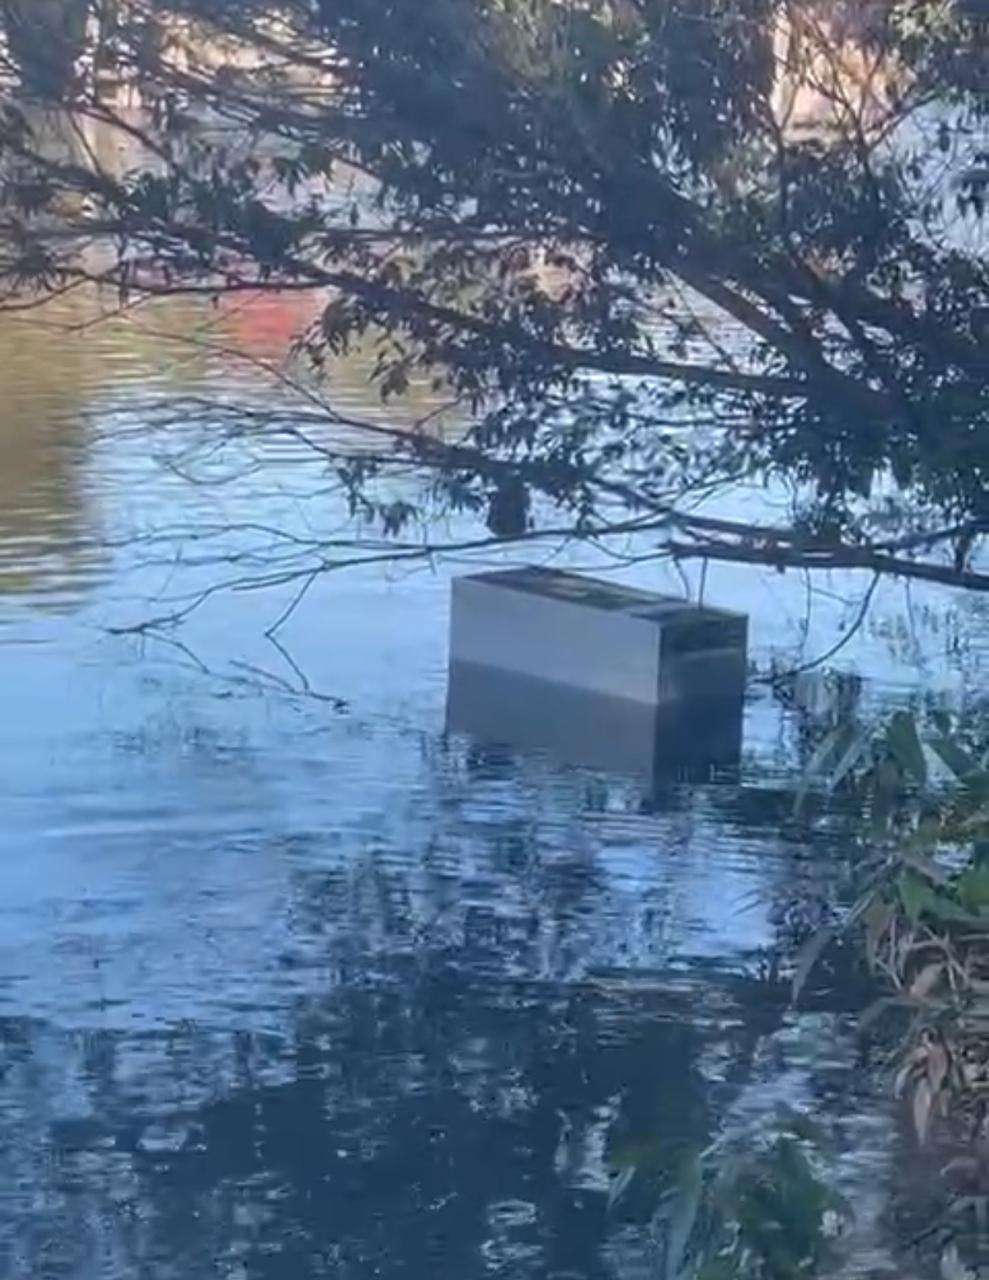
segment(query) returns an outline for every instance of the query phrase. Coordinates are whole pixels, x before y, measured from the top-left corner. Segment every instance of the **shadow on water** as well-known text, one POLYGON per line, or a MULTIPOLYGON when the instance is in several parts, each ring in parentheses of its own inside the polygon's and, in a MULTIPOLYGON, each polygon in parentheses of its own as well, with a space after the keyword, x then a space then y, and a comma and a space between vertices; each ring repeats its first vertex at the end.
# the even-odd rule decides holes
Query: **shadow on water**
POLYGON ((675 782, 708 780, 714 772, 738 769, 742 742, 742 700, 684 699, 665 707, 589 694, 566 685, 539 680, 504 670, 457 662, 450 667, 446 723, 451 731, 468 734, 478 742, 515 749, 545 749, 562 762, 644 778, 657 791, 675 782))

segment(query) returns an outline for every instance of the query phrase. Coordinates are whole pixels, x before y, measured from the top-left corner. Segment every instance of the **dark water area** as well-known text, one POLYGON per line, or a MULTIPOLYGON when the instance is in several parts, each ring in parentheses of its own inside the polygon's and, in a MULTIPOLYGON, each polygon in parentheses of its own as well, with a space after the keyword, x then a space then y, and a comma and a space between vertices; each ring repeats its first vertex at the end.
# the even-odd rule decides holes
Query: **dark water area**
MULTIPOLYGON (((194 395, 217 406, 236 395, 261 408, 284 393, 228 352, 278 356, 300 315, 267 302, 217 315, 180 304, 73 336, 78 310, 3 325, 0 376, 0 793, 0 1275, 64 1280, 354 1277, 652 1277, 666 1274, 662 1199, 686 1153, 759 1138, 782 1105, 815 1114, 831 1135, 840 1183, 857 1208, 847 1241, 847 1274, 875 1274, 894 1265, 883 1210, 897 1152, 894 1117, 856 1066, 855 991, 793 1008, 777 960, 798 922, 828 899, 845 851, 839 823, 808 829, 792 822, 792 789, 813 737, 849 700, 876 711, 926 698, 958 706, 985 685, 986 605, 884 584, 872 619, 839 655, 844 679, 812 672, 783 699, 754 683, 747 699, 741 767, 714 780, 649 787, 619 768, 582 769, 537 746, 500 747, 445 728, 449 576, 491 563, 470 558, 434 569, 376 565, 321 579, 271 644, 263 632, 291 601, 295 587, 218 591, 171 633, 111 635, 255 564, 263 528, 324 529, 345 523, 313 454, 261 429, 200 467, 209 416, 149 440, 144 404, 194 395), (164 333, 200 332, 213 351, 169 343, 164 333)), ((864 584, 711 568, 706 597, 750 614, 753 663, 812 660, 853 620, 864 584)), ((683 592, 673 570, 649 565, 619 576, 659 591, 683 592)), ((338 372, 333 396, 365 408, 361 367, 338 372)), ((739 506, 774 502, 773 494, 738 494, 739 506)))

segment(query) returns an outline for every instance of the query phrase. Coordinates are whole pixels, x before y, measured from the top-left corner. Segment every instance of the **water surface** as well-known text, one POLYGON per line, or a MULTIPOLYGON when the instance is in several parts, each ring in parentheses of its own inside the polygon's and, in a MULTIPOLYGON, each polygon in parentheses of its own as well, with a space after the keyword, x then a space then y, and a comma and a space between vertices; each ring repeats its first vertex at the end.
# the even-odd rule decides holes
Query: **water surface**
MULTIPOLYGON (((264 430, 265 409, 290 399, 257 362, 279 362, 312 303, 267 298, 219 311, 178 301, 99 324, 95 301, 77 299, 0 326, 0 776, 5 820, 0 863, 0 1274, 56 1280, 235 1277, 641 1277, 662 1274, 663 1240, 654 1212, 681 1158, 729 1133, 762 1132, 781 1101, 825 1116, 861 1214, 850 1244, 853 1271, 889 1262, 876 1219, 890 1158, 890 1122, 854 1071, 855 1041, 841 1010, 793 1013, 772 964, 796 912, 816 912, 843 851, 839 836, 793 828, 789 787, 814 730, 856 699, 876 709, 930 695, 956 703, 977 690, 986 670, 985 605, 884 585, 874 615, 838 658, 849 678, 807 676, 787 702, 752 684, 741 776, 652 790, 621 774, 569 768, 540 751, 511 751, 443 732, 449 575, 487 560, 411 568, 377 565, 320 579, 271 644, 264 631, 292 601, 297 585, 216 592, 174 632, 114 634, 114 630, 185 606, 197 590, 258 572, 280 545, 264 532, 343 529, 345 512, 320 460, 296 439, 264 430), (239 400, 258 416, 244 439, 210 455, 210 410, 239 400), (608 1190, 631 1164, 637 1172, 615 1205, 608 1190), (149 430, 162 403, 175 409, 168 432, 149 430)), ((706 598, 751 612, 754 664, 813 659, 853 620, 864 584, 849 576, 819 581, 711 567, 706 598)), ((346 411, 382 415, 359 360, 335 371, 329 392, 346 411)), ((678 594, 684 585, 672 570, 654 565, 625 579, 678 594)))

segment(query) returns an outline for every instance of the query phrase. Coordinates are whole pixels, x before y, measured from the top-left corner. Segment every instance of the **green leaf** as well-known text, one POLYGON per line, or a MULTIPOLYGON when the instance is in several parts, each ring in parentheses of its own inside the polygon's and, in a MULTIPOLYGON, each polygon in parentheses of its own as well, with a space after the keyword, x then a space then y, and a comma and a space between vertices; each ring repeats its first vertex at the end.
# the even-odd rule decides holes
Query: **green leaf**
POLYGON ((800 947, 795 958, 795 969, 792 981, 792 999, 794 1003, 798 1000, 801 992, 810 974, 823 952, 838 935, 838 929, 833 926, 826 926, 815 932, 800 947))
POLYGON ((809 790, 814 781, 822 777, 831 763, 847 745, 849 731, 847 726, 840 726, 827 734, 817 746, 806 766, 794 802, 794 815, 797 816, 800 812, 809 790))
POLYGON ((946 832, 945 823, 939 814, 933 813, 927 815, 919 820, 914 830, 906 840, 906 849, 922 855, 924 850, 935 850, 944 844, 946 840, 950 838, 950 833, 946 832))
POLYGON ((700 1205, 703 1180, 700 1153, 691 1149, 682 1162, 676 1188, 671 1198, 661 1205, 654 1217, 654 1226, 660 1221, 665 1221, 667 1225, 665 1266, 664 1273, 665 1280, 676 1280, 680 1274, 700 1205))
POLYGON ((986 922, 985 918, 965 910, 960 904, 943 894, 932 892, 930 901, 927 908, 928 913, 935 919, 942 922, 954 922, 984 929, 986 922))
POLYGON ((851 735, 851 739, 838 759, 829 777, 829 785, 832 790, 836 789, 844 779, 855 767, 869 748, 873 737, 871 729, 863 727, 854 730, 851 735))
POLYGON ((607 1203, 607 1207, 609 1211, 618 1203, 633 1180, 637 1172, 637 1166, 633 1162, 615 1173, 610 1182, 607 1203))
POLYGON ((895 905, 889 902, 877 893, 862 913, 861 918, 865 933, 866 960, 870 969, 875 970, 879 944, 890 925, 896 913, 895 905))
POLYGON ((989 771, 981 768, 965 777, 963 781, 966 792, 977 800, 989 800, 989 771))
POLYGON ((903 773, 914 780, 920 786, 926 785, 928 772, 926 760, 914 717, 907 712, 901 711, 894 715, 887 730, 886 737, 887 746, 903 773))
POLYGON ((899 997, 882 996, 877 998, 863 1011, 858 1020, 858 1032, 864 1035, 867 1030, 887 1013, 894 1009, 904 1006, 905 1002, 899 997))
POLYGON ((908 847, 901 854, 901 858, 904 863, 927 880, 938 886, 945 886, 949 880, 948 874, 935 862, 917 849, 908 847))
POLYGON ((871 812, 871 824, 874 831, 881 831, 887 826, 894 809, 901 782, 900 771, 892 761, 882 760, 875 771, 874 788, 871 812))
POLYGON ((911 922, 916 923, 925 910, 930 912, 935 894, 929 884, 918 874, 912 870, 903 870, 897 880, 897 889, 902 907, 911 922))
POLYGON ((989 830, 989 806, 983 805, 977 810, 963 819, 960 824, 962 831, 969 835, 989 830))
POLYGON ((960 780, 964 780, 967 776, 976 772, 978 767, 974 759, 953 741, 942 735, 928 740, 932 749, 951 772, 960 780))
POLYGON ((954 922, 983 927, 986 921, 946 894, 935 890, 918 874, 912 870, 903 870, 897 880, 897 890, 904 911, 914 924, 924 915, 939 922, 954 922))
POLYGON ((979 912, 989 908, 989 866, 982 865, 969 867, 955 882, 955 888, 961 905, 972 912, 979 912))

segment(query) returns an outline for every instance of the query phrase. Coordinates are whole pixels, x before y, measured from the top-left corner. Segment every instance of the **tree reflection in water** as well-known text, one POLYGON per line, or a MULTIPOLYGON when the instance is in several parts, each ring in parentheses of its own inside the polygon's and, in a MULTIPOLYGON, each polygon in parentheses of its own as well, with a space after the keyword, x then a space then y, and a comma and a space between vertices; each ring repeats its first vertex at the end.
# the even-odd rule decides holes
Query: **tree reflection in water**
MULTIPOLYGON (((452 746, 428 757, 426 785, 403 812, 365 827, 364 852, 339 846, 338 833, 281 835, 279 810, 213 838, 215 876, 192 886, 166 809, 141 840, 147 879, 124 878, 149 914, 174 913, 173 929, 137 949, 113 935, 114 901, 68 904, 53 915, 52 948, 76 1014, 4 1017, 0 1053, 0 1177, 5 1188, 0 1264, 12 1276, 161 1278, 474 1275, 611 1277, 626 1280, 657 1273, 666 1239, 655 1215, 685 1159, 718 1137, 735 1103, 754 1090, 738 1121, 763 1127, 777 1101, 806 1102, 809 1055, 795 1049, 786 988, 761 973, 767 901, 803 877, 799 849, 771 834, 788 798, 727 787, 670 789, 644 814, 631 786, 533 771, 531 759, 452 746), (244 925, 232 874, 235 856, 291 869, 283 920, 244 925), (760 852, 757 860, 717 854, 724 839, 760 852), (255 951, 235 945, 224 928, 251 934, 255 951), (632 1164, 636 1173, 612 1205, 608 1195, 632 1164), (189 1019, 162 1011, 185 1006, 189 1019)), ((242 777, 253 776, 263 761, 204 736, 196 776, 209 778, 211 749, 242 777)), ((75 857, 112 857, 127 844, 97 832, 75 836, 75 857)), ((829 1024, 811 1021, 815 1056, 835 1062, 829 1024)), ((34 989, 15 975, 7 1005, 34 989)), ((123 905, 124 930, 146 927, 123 905)))
POLYGON ((478 1274, 492 1266, 523 1275, 609 1275, 599 1250, 616 1224, 607 1214, 608 1152, 616 1124, 630 1130, 639 1146, 655 1147, 654 1166, 622 1206, 622 1219, 646 1223, 677 1155, 710 1137, 713 1096, 698 1059, 713 1046, 730 1058, 749 1050, 759 1031, 726 996, 712 996, 708 1024, 685 1015, 697 990, 611 995, 590 989, 547 989, 457 974, 440 961, 363 986, 356 984, 296 1012, 292 1034, 219 1036, 190 1026, 148 1037, 96 1032, 72 1036, 20 1021, 4 1022, 4 1182, 23 1186, 15 1227, 8 1213, 4 1247, 8 1274, 82 1276, 110 1264, 110 1274, 200 1277, 243 1261, 251 1276, 264 1276, 478 1274))

